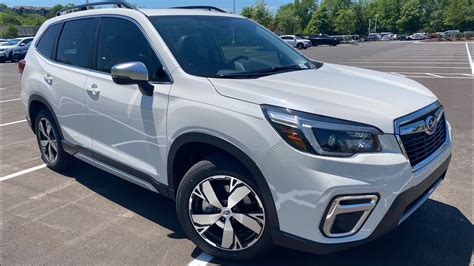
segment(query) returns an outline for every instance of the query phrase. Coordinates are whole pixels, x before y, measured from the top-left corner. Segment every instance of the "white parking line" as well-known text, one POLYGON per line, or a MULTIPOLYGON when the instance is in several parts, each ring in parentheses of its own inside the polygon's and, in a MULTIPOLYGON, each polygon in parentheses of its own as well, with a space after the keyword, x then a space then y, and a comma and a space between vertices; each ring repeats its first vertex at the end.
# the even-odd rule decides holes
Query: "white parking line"
MULTIPOLYGON (((448 67, 442 66, 444 67, 438 66, 433 66, 435 67, 429 66, 392 66, 384 65, 386 66, 378 65, 359 65, 359 67, 372 68, 397 68, 416 69, 444 69, 448 68, 453 69, 470 69, 470 67, 448 67)), ((358 65, 354 62, 352 62, 352 65, 358 65)))
POLYGON ((474 65, 472 57, 470 51, 468 44, 469 43, 465 43, 467 52, 468 58, 470 65, 472 74, 474 74, 474 65))
MULTIPOLYGON (((465 73, 457 73, 441 72, 430 72, 431 74, 446 75, 466 75, 472 77, 470 76, 474 76, 473 75, 465 73)), ((396 73, 407 74, 425 74, 425 72, 398 72, 396 73)))
POLYGON ((409 64, 418 65, 423 64, 442 65, 468 65, 468 63, 466 62, 462 63, 444 62, 425 62, 421 61, 411 62, 385 62, 365 61, 344 61, 342 62, 337 62, 342 64, 346 63, 350 63, 367 64, 381 63, 389 65, 392 64, 409 64))
POLYGON ((15 124, 26 122, 28 120, 24 119, 26 120, 21 120, 7 123, 3 124, 0 124, 0 127, 2 127, 15 124))
MULTIPOLYGON (((465 58, 455 59, 441 59, 435 58, 437 59, 428 58, 427 59, 417 60, 415 61, 420 62, 425 62, 429 63, 434 62, 448 61, 451 62, 455 61, 460 62, 466 62, 466 60, 465 58)), ((387 61, 387 59, 375 58, 358 58, 356 59, 351 59, 351 61, 375 61, 373 62, 382 61, 387 61)), ((390 59, 390 61, 414 61, 414 59, 408 58, 399 58, 395 59, 390 59)))
POLYGON ((4 103, 8 102, 19 101, 22 99, 20 98, 16 98, 14 99, 4 100, 0 101, 0 103, 4 103))
POLYGON ((6 88, 0 87, 0 90, 6 90, 6 88))
POLYGON ((404 77, 407 77, 405 75, 395 72, 389 72, 392 74, 404 77))
POLYGON ((213 258, 212 256, 208 254, 203 252, 204 253, 202 253, 187 265, 190 266, 202 266, 207 265, 207 263, 211 261, 213 258))
POLYGON ((24 170, 18 172, 2 177, 0 177, 0 182, 9 179, 25 174, 41 169, 46 167, 46 164, 42 164, 42 165, 37 166, 24 170))
POLYGON ((445 77, 438 75, 430 73, 424 73, 427 75, 439 78, 445 78, 445 77))
POLYGON ((473 77, 474 75, 474 74, 463 74, 465 73, 461 74, 462 75, 470 77, 473 77))

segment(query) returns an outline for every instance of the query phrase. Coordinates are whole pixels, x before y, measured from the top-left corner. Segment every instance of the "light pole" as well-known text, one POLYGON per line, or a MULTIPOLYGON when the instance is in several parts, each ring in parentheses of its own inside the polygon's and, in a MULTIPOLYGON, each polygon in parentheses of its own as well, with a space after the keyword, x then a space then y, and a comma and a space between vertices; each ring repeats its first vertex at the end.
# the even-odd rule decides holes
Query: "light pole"
POLYGON ((233 0, 233 13, 236 14, 236 0, 233 0))

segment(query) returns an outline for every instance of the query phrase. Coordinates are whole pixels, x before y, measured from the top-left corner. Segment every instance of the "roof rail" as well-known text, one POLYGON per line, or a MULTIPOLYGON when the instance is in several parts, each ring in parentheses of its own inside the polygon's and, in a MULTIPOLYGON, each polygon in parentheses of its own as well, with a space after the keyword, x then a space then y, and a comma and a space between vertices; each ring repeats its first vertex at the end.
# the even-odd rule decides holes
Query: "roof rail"
POLYGON ((210 11, 214 11, 224 13, 228 13, 228 12, 220 8, 219 8, 212 6, 181 6, 177 7, 170 7, 173 9, 200 9, 210 11))
POLYGON ((132 9, 137 10, 134 6, 126 2, 120 1, 111 1, 107 2, 102 2, 90 3, 81 5, 77 5, 72 7, 65 8, 60 10, 56 13, 56 17, 64 14, 87 10, 91 7, 106 5, 113 5, 117 7, 117 8, 121 8, 132 9))

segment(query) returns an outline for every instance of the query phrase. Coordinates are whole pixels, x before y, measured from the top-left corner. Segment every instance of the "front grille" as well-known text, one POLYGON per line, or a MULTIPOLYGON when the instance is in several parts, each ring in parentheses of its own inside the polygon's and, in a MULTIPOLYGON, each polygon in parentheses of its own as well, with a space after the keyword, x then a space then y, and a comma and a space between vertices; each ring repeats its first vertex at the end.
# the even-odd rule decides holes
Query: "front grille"
POLYGON ((427 158, 442 146, 446 139, 446 124, 444 115, 443 115, 436 129, 432 135, 422 132, 400 136, 407 155, 409 159, 412 166, 415 166, 420 163, 427 158))

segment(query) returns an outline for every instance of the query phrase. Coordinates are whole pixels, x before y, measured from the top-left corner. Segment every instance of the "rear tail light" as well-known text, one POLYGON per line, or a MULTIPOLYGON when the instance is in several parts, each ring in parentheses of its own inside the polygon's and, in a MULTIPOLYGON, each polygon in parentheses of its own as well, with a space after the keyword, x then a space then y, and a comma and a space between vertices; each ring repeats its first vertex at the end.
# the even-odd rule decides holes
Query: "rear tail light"
POLYGON ((23 72, 26 66, 26 60, 22 59, 24 60, 20 60, 18 63, 18 70, 20 74, 20 75, 24 73, 23 72))

